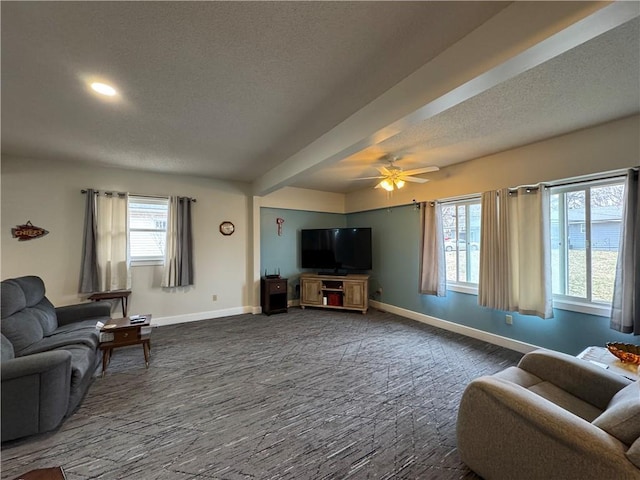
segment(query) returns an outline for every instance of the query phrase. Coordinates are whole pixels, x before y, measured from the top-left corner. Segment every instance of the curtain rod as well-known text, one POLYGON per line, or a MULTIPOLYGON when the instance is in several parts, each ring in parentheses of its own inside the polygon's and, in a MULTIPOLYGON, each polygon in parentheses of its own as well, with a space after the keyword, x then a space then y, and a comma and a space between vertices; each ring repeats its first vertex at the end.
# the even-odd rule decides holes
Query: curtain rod
MULTIPOLYGON (((639 171, 640 167, 632 167, 622 170, 614 171, 609 175, 603 177, 595 175, 589 178, 585 178, 581 179, 555 183, 543 182, 535 186, 531 185, 529 186, 525 185, 518 187, 509 188, 510 194, 517 193, 518 188, 523 188, 529 191, 537 191, 541 185, 546 188, 550 188, 602 181, 614 179, 623 178, 628 170, 639 171)), ((481 193, 474 193, 465 195, 437 200, 426 200, 425 203, 433 205, 434 203, 444 204, 460 202, 467 200, 472 200, 481 198, 481 193)), ((414 206, 418 203, 414 198, 413 202, 414 206)))
MULTIPOLYGON (((525 185, 518 187, 508 188, 509 195, 517 194, 519 189, 524 189, 528 193, 537 191, 542 187, 546 189, 567 186, 591 183, 607 182, 607 180, 622 179, 625 177, 625 173, 618 172, 618 173, 613 174, 601 177, 587 178, 562 182, 544 183, 544 182, 537 185, 525 185)), ((631 170, 637 171, 637 168, 632 168, 631 170)))
MULTIPOLYGON (((596 182, 609 180, 613 179, 624 178, 626 174, 619 172, 614 174, 602 177, 598 177, 586 179, 577 180, 555 183, 546 183, 543 185, 547 188, 553 188, 557 187, 574 185, 579 184, 596 182)), ((638 171, 638 168, 631 168, 630 170, 638 171)))
MULTIPOLYGON (((127 194, 126 192, 117 192, 105 191, 101 192, 96 189, 93 193, 98 194, 102 193, 106 195, 114 195, 123 196, 127 194)), ((167 196, 156 195, 134 194, 128 194, 136 197, 153 198, 167 198, 167 196)), ((198 199, 190 197, 186 197, 192 202, 196 203, 198 199)), ((82 189, 81 191, 82 195, 87 193, 87 189, 82 189)))
POLYGON ((431 202, 439 203, 444 205, 444 204, 460 202, 479 199, 482 195, 479 193, 472 193, 474 194, 469 194, 455 197, 451 197, 439 200, 432 200, 431 202))

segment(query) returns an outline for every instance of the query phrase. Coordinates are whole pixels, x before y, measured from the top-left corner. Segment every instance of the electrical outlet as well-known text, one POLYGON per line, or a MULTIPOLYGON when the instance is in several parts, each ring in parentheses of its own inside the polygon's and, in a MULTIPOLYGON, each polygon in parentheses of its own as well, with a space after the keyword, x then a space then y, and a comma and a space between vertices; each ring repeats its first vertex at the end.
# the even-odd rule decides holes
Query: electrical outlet
POLYGON ((379 295, 382 295, 383 291, 382 287, 379 287, 376 291, 375 293, 379 295))
POLYGON ((505 320, 506 324, 511 325, 513 325, 513 319, 512 315, 508 315, 508 313, 505 318, 505 320))
POLYGON ((214 302, 218 300, 216 299, 218 299, 216 294, 213 294, 212 297, 212 299, 214 302))

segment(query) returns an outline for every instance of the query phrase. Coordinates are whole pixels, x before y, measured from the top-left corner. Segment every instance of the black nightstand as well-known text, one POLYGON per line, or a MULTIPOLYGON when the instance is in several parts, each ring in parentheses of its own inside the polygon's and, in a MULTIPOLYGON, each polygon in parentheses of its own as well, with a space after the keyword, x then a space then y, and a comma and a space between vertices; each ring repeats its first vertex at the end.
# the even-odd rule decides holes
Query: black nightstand
POLYGON ((286 313, 288 309, 288 302, 287 293, 288 289, 287 278, 267 278, 263 277, 261 280, 261 301, 262 313, 269 315, 276 313, 286 313))

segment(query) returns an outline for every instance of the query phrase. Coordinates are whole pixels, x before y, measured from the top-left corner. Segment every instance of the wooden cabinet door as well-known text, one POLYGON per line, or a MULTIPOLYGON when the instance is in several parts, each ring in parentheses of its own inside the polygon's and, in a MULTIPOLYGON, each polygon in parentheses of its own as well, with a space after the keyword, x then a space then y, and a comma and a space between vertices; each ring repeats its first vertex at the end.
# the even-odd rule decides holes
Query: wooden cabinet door
POLYGON ((317 279, 301 278, 301 304, 306 305, 322 305, 322 281, 317 279))
POLYGON ((366 297, 367 293, 365 289, 366 282, 360 281, 343 281, 343 287, 344 293, 343 306, 347 308, 353 308, 364 309, 365 307, 366 297))

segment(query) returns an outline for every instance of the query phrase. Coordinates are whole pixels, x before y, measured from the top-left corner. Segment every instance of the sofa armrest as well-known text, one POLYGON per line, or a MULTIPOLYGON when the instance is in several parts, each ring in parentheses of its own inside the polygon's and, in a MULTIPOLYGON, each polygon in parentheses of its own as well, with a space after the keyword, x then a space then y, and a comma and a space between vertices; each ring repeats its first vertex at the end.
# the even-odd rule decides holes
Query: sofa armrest
POLYGON ((3 361, 0 365, 2 410, 1 415, 1 438, 3 442, 55 429, 65 416, 69 402, 71 371, 71 352, 59 350, 25 356, 3 361))
POLYGON ((111 303, 107 301, 101 301, 97 302, 89 302, 55 308, 59 327, 60 326, 80 321, 103 318, 110 318, 111 312, 111 303))
POLYGON ((471 382, 463 394, 457 420, 457 445, 462 461, 483 478, 499 479, 526 478, 564 479, 569 478, 593 479, 600 478, 637 478, 638 470, 625 456, 626 446, 599 428, 519 385, 495 377, 482 377, 471 382))
POLYGON ((563 353, 541 349, 526 354, 521 360, 518 367, 544 380, 549 382, 604 411, 613 396, 620 390, 632 382, 626 378, 603 369, 586 361, 563 353))
POLYGON ((48 371, 57 369, 60 364, 68 364, 70 369, 71 357, 71 353, 65 350, 56 350, 54 351, 44 352, 15 358, 3 361, 0 365, 0 376, 3 386, 6 381, 34 374, 47 374, 48 371))

